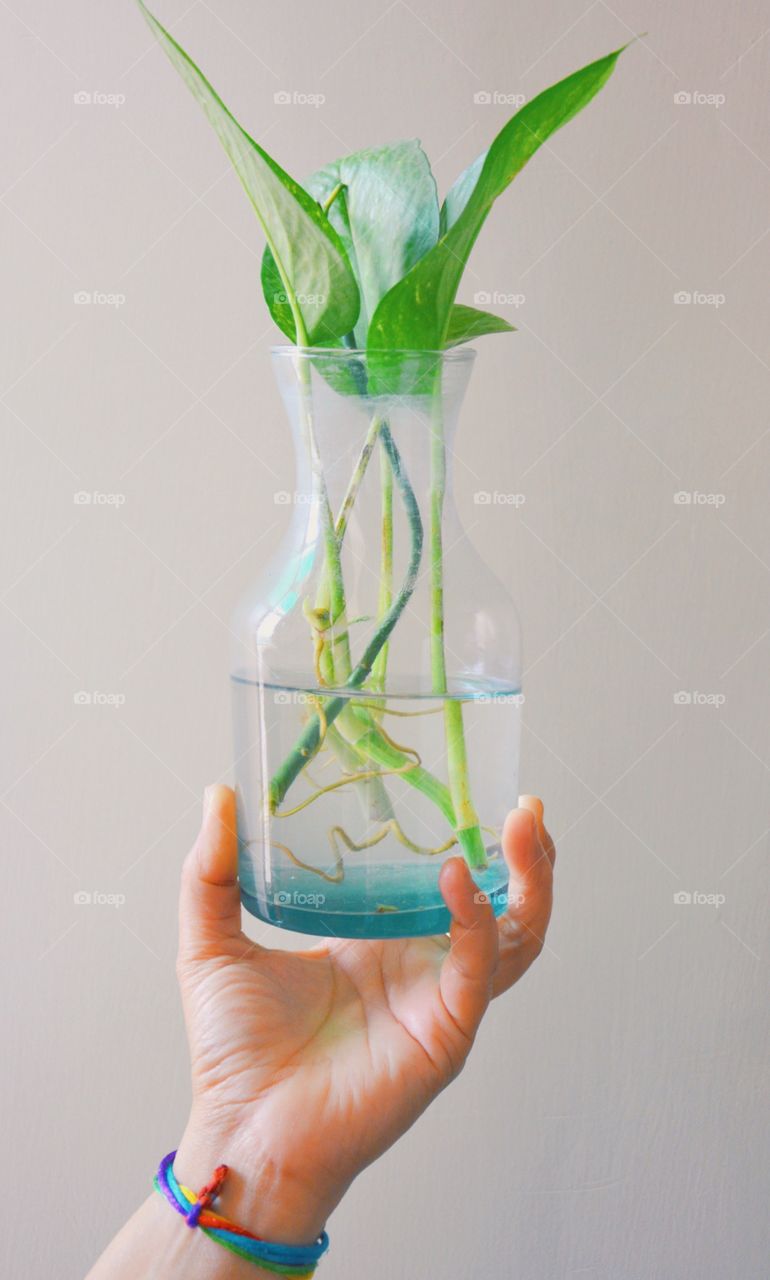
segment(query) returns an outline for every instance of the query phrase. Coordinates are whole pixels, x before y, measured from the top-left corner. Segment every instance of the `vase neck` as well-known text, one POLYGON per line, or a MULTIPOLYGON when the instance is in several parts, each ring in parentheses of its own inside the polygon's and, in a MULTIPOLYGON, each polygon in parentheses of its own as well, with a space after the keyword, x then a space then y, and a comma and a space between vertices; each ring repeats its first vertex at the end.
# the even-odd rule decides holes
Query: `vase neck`
POLYGON ((274 356, 274 369, 292 430, 296 455, 295 504, 312 519, 314 498, 324 493, 337 518, 363 472, 377 471, 377 459, 370 469, 374 452, 383 448, 383 430, 389 434, 411 486, 419 496, 440 485, 450 507, 453 445, 458 418, 473 362, 473 353, 383 353, 375 358, 358 352, 309 352, 280 349, 274 356))

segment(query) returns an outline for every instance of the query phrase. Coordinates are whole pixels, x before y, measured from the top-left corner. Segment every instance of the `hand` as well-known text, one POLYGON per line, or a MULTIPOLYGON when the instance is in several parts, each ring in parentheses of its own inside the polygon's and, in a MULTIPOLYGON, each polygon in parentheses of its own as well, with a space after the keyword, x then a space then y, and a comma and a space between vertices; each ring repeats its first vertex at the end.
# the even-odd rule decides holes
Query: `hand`
POLYGON ((464 859, 451 857, 442 868, 439 887, 452 917, 450 936, 386 940, 327 940, 302 951, 271 950, 249 940, 241 930, 234 794, 218 785, 207 790, 203 827, 182 871, 178 968, 192 1062, 193 1110, 175 1165, 180 1180, 197 1189, 221 1161, 232 1167, 217 1207, 220 1212, 268 1238, 306 1243, 316 1237, 353 1178, 410 1127, 429 1103, 461 1071, 490 998, 501 994, 522 976, 541 950, 551 909, 553 844, 542 824, 542 803, 526 796, 504 825, 503 850, 520 897, 497 922, 488 903, 480 900, 464 859))

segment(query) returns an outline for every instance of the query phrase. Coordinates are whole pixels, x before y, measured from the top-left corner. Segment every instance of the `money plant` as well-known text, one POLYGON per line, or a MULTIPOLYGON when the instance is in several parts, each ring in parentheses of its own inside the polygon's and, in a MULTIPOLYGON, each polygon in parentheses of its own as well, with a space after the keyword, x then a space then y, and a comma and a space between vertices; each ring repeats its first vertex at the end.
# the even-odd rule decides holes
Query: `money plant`
MULTIPOLYGON (((304 603, 317 689, 330 691, 314 699, 296 743, 276 769, 266 789, 266 803, 274 817, 294 812, 283 805, 293 784, 322 748, 332 750, 340 763, 340 778, 315 792, 315 797, 356 777, 362 786, 381 787, 388 774, 397 774, 433 802, 447 822, 447 841, 430 849, 413 844, 392 815, 386 825, 411 851, 438 854, 458 844, 472 868, 485 868, 488 854, 470 788, 460 700, 444 701, 447 784, 425 768, 409 747, 396 743, 383 726, 376 695, 385 692, 388 641, 408 602, 425 555, 431 580, 431 675, 434 694, 448 690, 444 648, 442 515, 446 470, 440 407, 440 353, 451 347, 514 328, 503 318, 456 301, 472 248, 493 205, 540 147, 593 99, 611 77, 622 48, 605 55, 543 91, 520 107, 483 152, 461 173, 440 204, 428 159, 416 139, 371 147, 327 164, 300 183, 242 128, 194 61, 139 0, 149 26, 205 114, 230 159, 255 214, 265 241, 260 279, 265 303, 279 330, 302 351, 339 349, 364 354, 357 373, 355 361, 340 362, 338 392, 371 396, 371 424, 340 510, 332 511, 313 433, 309 387, 304 421, 323 526, 324 570, 317 598, 304 603), (380 614, 366 645, 355 655, 347 617, 341 548, 363 476, 375 447, 383 454, 380 614), (380 393, 432 395, 436 408, 432 423, 429 525, 426 529, 386 418, 378 409, 380 393), (400 584, 392 581, 392 530, 394 494, 403 506, 412 540, 408 568, 400 584), (407 385, 415 366, 401 356, 413 352, 436 353, 435 374, 422 362, 419 386, 407 385), (351 702, 353 690, 368 692, 369 701, 351 702)), ((369 847, 382 837, 384 827, 362 845, 341 834, 348 850, 369 847)), ((335 845, 335 870, 324 879, 343 878, 343 860, 335 845)), ((298 376, 309 379, 308 361, 298 361, 298 376)), ((313 870, 288 848, 285 852, 302 867, 313 870)))

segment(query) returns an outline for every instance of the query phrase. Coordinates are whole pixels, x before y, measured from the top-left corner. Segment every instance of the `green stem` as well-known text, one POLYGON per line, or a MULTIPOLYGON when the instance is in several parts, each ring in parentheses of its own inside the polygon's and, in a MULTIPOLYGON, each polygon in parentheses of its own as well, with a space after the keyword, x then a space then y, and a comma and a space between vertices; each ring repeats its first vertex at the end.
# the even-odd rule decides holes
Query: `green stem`
MULTIPOLYGON (((434 693, 447 693, 446 667, 444 637, 444 581, 442 519, 446 480, 446 458, 441 395, 441 376, 439 372, 433 395, 433 408, 431 424, 431 470, 429 543, 431 592, 430 639, 432 681, 434 693)), ((471 796, 461 701, 448 697, 444 703, 444 710, 449 788, 457 820, 456 833, 471 868, 482 869, 487 866, 486 851, 471 796)))
MULTIPOLYGON (((394 476, 403 500, 411 533, 412 545, 409 567, 400 591, 381 620, 358 666, 350 671, 349 643, 333 651, 325 644, 321 658, 324 679, 338 687, 344 682, 336 678, 341 665, 346 671, 345 687, 358 688, 365 682, 378 655, 387 641, 414 589, 422 552, 423 530, 418 504, 388 427, 380 421, 377 428, 384 454, 383 463, 390 477, 391 491, 394 476)), ((420 765, 410 763, 411 757, 393 746, 382 736, 369 711, 349 705, 353 700, 343 696, 330 699, 323 708, 326 725, 331 728, 338 716, 343 737, 360 755, 393 770, 438 806, 451 826, 455 827, 455 814, 449 790, 441 782, 420 765)), ((345 600, 340 559, 340 544, 347 520, 341 523, 339 539, 336 526, 330 538, 331 512, 312 428, 308 379, 303 369, 301 382, 304 398, 304 423, 315 483, 318 487, 322 508, 326 559, 324 573, 330 617, 344 617, 345 600)), ((294 747, 276 771, 269 785, 269 800, 271 812, 278 808, 290 786, 318 749, 321 741, 321 720, 315 715, 308 722, 294 747)), ((357 493, 376 438, 373 422, 355 471, 356 480, 348 487, 357 493)), ((380 801, 375 797, 377 811, 381 808, 380 801)))
POLYGON ((397 772, 408 783, 435 803, 447 820, 451 827, 455 827, 455 812, 449 789, 437 778, 419 764, 411 763, 412 757, 388 742, 376 729, 365 730, 356 741, 355 746, 378 764, 391 771, 397 772))
MULTIPOLYGON (((324 565, 316 600, 316 609, 329 611, 329 643, 323 642, 320 658, 320 667, 324 682, 331 687, 343 686, 350 677, 352 666, 341 560, 341 547, 350 511, 354 504, 379 432, 380 424, 378 417, 373 418, 336 522, 333 517, 313 430, 309 375, 303 363, 302 384, 305 435, 312 462, 314 481, 318 488, 321 502, 324 544, 324 565), (336 629, 341 620, 342 630, 337 634, 336 629)), ((384 782, 374 778, 361 779, 362 798, 368 813, 383 820, 393 816, 384 782)), ((340 717, 341 733, 331 736, 331 747, 345 766, 344 738, 352 736, 346 730, 352 714, 350 707, 344 707, 340 717)))
MULTIPOLYGON (((370 674, 377 655, 387 641, 413 592, 416 583, 423 547, 423 527, 417 502, 388 427, 384 423, 381 428, 381 435, 406 511, 411 534, 411 548, 408 568, 400 588, 390 608, 370 639, 359 662, 352 671, 344 687, 351 691, 360 689, 370 674)), ((289 787, 317 750, 321 740, 321 719, 316 715, 309 720, 295 745, 276 771, 269 785, 270 805, 272 811, 278 808, 289 787)), ((324 705, 323 714, 327 725, 331 725, 344 709, 349 700, 346 694, 331 697, 324 705)), ((405 771, 404 776, 415 775, 421 782, 424 771, 416 765, 405 771)), ((365 732, 360 737, 365 740, 367 736, 365 726, 361 725, 365 732)), ((407 764, 410 757, 399 753, 407 764)), ((367 752, 372 744, 367 743, 367 752)))
POLYGON ((338 182, 330 193, 323 205, 323 212, 327 214, 334 202, 345 188, 346 184, 342 182, 338 182))
MULTIPOLYGON (((355 502, 381 427, 381 418, 374 414, 337 518, 334 524, 338 555, 347 527, 350 512, 355 502)), ((316 609, 330 609, 330 584, 327 564, 318 589, 316 600, 316 609)), ((350 664, 348 660, 347 669, 343 670, 335 683, 342 685, 350 674, 350 664)))
POLYGON ((345 605, 345 596, 339 545, 312 421, 310 369, 306 360, 300 359, 297 363, 301 394, 301 420, 312 471, 313 483, 319 499, 325 557, 324 572, 324 606, 329 608, 329 636, 335 671, 339 668, 347 675, 351 669, 350 645, 345 605))
MULTIPOLYGON (((378 616, 383 616, 391 605, 393 590, 393 473, 385 448, 381 445, 381 538, 380 577, 378 607, 378 616)), ((375 691, 384 693, 388 651, 387 642, 378 655, 372 672, 371 687, 375 691)))

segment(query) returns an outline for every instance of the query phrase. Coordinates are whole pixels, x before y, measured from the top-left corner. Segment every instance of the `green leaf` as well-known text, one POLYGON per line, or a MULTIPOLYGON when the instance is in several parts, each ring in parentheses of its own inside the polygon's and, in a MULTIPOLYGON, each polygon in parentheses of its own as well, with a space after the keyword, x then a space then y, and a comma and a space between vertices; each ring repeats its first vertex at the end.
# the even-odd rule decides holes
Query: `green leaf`
POLYGON ((243 130, 196 65, 141 1, 137 0, 150 27, 207 116, 234 167, 261 224, 271 250, 281 288, 293 321, 293 333, 298 333, 304 346, 330 342, 352 330, 359 311, 358 289, 341 240, 316 202, 243 130))
POLYGON ((440 235, 443 236, 456 221, 464 209, 477 182, 488 152, 484 152, 462 172, 448 192, 442 205, 440 213, 440 235))
POLYGON ((493 203, 545 141, 572 118, 593 98, 610 77, 622 49, 616 51, 565 78, 523 106, 503 128, 488 150, 476 182, 462 210, 438 242, 382 300, 370 324, 369 343, 370 348, 441 350, 445 343, 452 305, 470 252, 493 203))
MULTIPOLYGON (((265 248, 262 259, 260 276, 264 297, 273 320, 292 343, 297 342, 296 332, 295 311, 269 244, 265 248)), ((326 345, 338 345, 336 335, 334 341, 330 337, 326 337, 326 345)))
MULTIPOLYGON (((304 186, 324 207, 337 190, 327 214, 344 247, 360 288, 361 310, 352 337, 353 346, 365 348, 369 321, 383 296, 438 242, 439 214, 436 188, 429 162, 417 139, 380 147, 367 149, 335 161, 312 175, 304 186)), ((279 327, 291 337, 291 315, 284 304, 275 306, 276 273, 267 250, 263 260, 262 281, 267 303, 279 327)))
POLYGON ((452 308, 444 344, 447 348, 459 345, 485 335, 490 334, 515 331, 515 327, 499 316, 460 304, 455 303, 452 308))

